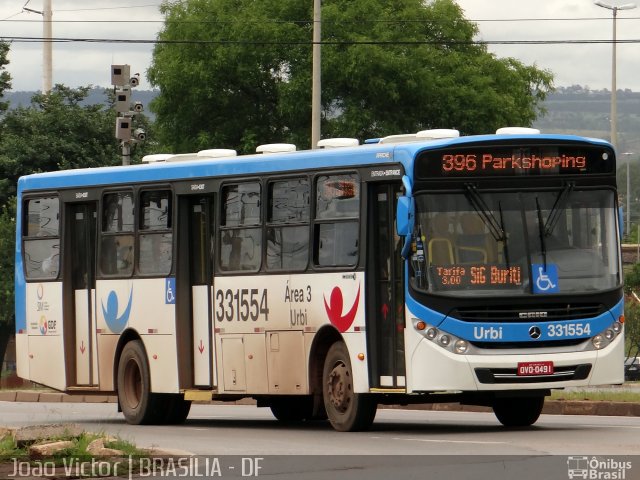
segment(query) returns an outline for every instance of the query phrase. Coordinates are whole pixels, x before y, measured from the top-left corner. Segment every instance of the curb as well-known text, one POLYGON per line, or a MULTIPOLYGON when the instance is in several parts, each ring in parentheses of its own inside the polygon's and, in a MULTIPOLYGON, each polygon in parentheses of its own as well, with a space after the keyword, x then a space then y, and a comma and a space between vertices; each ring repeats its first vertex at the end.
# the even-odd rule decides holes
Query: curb
MULTIPOLYGON (((547 400, 541 414, 560 415, 629 416, 634 417, 640 417, 640 403, 601 401, 587 401, 547 400)), ((16 391, 0 391, 0 402, 61 403, 116 403, 118 398, 114 395, 70 395, 58 392, 16 391)), ((383 405, 379 408, 392 409, 437 411, 493 412, 491 408, 487 407, 463 405, 455 403, 436 403, 434 404, 395 405, 383 405)), ((226 405, 256 405, 255 401, 251 399, 244 399, 233 402, 212 401, 208 402, 193 402, 199 404, 226 405)))

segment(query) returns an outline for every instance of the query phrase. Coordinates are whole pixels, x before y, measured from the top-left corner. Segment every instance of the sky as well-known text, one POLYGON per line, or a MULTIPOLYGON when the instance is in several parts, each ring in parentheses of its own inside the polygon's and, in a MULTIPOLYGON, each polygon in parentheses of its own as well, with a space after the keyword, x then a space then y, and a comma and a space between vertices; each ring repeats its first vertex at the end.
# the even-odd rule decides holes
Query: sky
MULTIPOLYGON (((612 11, 595 5, 592 0, 457 0, 467 19, 477 22, 479 33, 477 39, 487 41, 547 41, 592 40, 610 41, 612 37, 612 11)), ((159 11, 160 0, 52 0, 54 38, 154 40, 162 25, 163 18, 159 11)), ((523 45, 488 45, 489 51, 500 57, 513 57, 528 65, 553 71, 556 86, 582 85, 594 89, 611 88, 612 47, 610 43, 523 45)), ((149 44, 131 44, 75 42, 53 44, 53 83, 62 83, 71 87, 91 85, 108 87, 110 83, 110 64, 130 64, 132 73, 141 72, 141 89, 151 89, 144 75, 151 62, 153 46, 149 44)), ((621 43, 617 49, 617 89, 640 90, 640 8, 618 12, 617 40, 639 40, 639 43, 621 43)), ((42 89, 42 43, 13 40, 7 69, 12 77, 12 90, 18 91, 42 89)), ((19 37, 42 38, 42 15, 25 11, 23 7, 38 11, 43 10, 43 0, 0 0, 0 38, 19 37)), ((622 0, 604 0, 611 5, 621 5, 629 2, 622 0)))

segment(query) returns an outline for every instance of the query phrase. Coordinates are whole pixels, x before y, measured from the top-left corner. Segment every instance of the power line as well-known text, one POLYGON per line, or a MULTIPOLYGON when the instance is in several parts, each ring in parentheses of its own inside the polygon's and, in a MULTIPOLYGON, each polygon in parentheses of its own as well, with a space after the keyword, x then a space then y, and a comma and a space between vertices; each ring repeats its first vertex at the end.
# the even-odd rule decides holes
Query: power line
MULTIPOLYGON (((311 24, 313 20, 271 20, 267 19, 258 21, 236 20, 174 20, 168 19, 146 20, 62 20, 54 19, 51 23, 155 23, 178 24, 201 24, 230 25, 241 23, 246 25, 259 24, 311 24)), ((581 17, 576 18, 523 18, 501 19, 483 19, 467 20, 472 23, 493 22, 502 23, 517 22, 582 21, 611 21, 610 17, 581 17)), ((411 24, 443 23, 447 20, 436 20, 399 19, 393 20, 369 19, 359 19, 357 20, 324 20, 322 24, 360 24, 364 23, 381 24, 396 24, 400 23, 411 24)), ((22 12, 18 13, 0 21, 14 23, 39 23, 40 20, 23 19, 15 20, 9 20, 22 12)), ((98 9, 83 9, 86 10, 104 10, 128 8, 142 8, 141 7, 113 7, 98 9)), ((640 20, 640 17, 620 17, 618 21, 640 20)), ((56 10, 53 12, 66 12, 83 11, 82 10, 56 10)))
MULTIPOLYGON (((21 43, 41 42, 64 43, 96 43, 119 44, 168 44, 183 45, 187 44, 196 45, 269 45, 276 46, 309 45, 314 43, 307 41, 286 41, 206 40, 188 40, 133 39, 83 38, 58 37, 48 38, 38 37, 4 36, 0 40, 21 43)), ((459 41, 452 40, 442 41, 437 40, 407 41, 339 41, 323 40, 320 44, 330 46, 370 45, 394 46, 429 45, 454 46, 491 45, 558 45, 567 44, 572 45, 579 44, 613 44, 613 39, 575 39, 573 40, 481 40, 459 41)), ((640 39, 616 39, 615 44, 635 44, 640 43, 640 39)))
POLYGON ((88 8, 80 9, 57 9, 53 12, 68 12, 89 11, 115 10, 120 9, 132 9, 141 8, 156 7, 160 7, 162 4, 150 4, 146 5, 129 6, 107 7, 88 8))

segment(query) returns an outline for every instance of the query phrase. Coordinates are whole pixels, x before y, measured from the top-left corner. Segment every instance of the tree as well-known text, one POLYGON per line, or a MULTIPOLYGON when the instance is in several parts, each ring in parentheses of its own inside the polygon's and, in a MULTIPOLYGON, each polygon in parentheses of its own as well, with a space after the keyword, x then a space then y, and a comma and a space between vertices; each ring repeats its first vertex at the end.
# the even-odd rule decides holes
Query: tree
MULTIPOLYGON (((486 133, 507 125, 529 126, 540 111, 540 104, 552 87, 552 74, 511 58, 499 59, 473 40, 478 28, 463 17, 462 9, 452 0, 357 0, 324 0, 323 5, 322 99, 324 136, 352 136, 362 138, 416 131, 427 128, 457 127, 464 133, 486 133)), ((165 25, 159 36, 148 77, 161 93, 151 107, 156 112, 160 141, 174 152, 216 147, 234 147, 242 151, 252 151, 258 143, 287 140, 302 145, 309 145, 310 130, 312 3, 284 0, 257 2, 249 0, 189 0, 164 3, 165 25)))
POLYGON ((636 263, 629 272, 625 275, 625 291, 627 294, 627 300, 625 304, 625 334, 627 357, 640 355, 640 303, 638 295, 640 292, 640 263, 636 263))
MULTIPOLYGON (((9 63, 7 57, 9 50, 9 44, 5 42, 0 42, 0 98, 2 98, 4 91, 5 91, 11 88, 11 78, 9 72, 6 71, 6 67, 9 63)), ((8 107, 8 103, 0 101, 0 113, 6 111, 8 107)))
MULTIPOLYGON (((71 88, 57 84, 48 94, 39 93, 33 96, 30 106, 17 108, 8 112, 0 125, 0 206, 16 193, 16 184, 20 176, 32 173, 70 169, 117 165, 121 164, 119 144, 114 136, 115 120, 116 114, 112 108, 102 105, 83 105, 82 102, 90 91, 90 87, 71 88)), ((138 154, 144 153, 145 146, 138 154)))
POLYGON ((14 310, 14 287, 13 283, 14 275, 15 226, 15 201, 13 200, 0 207, 0 368, 3 361, 9 339, 14 330, 14 323, 15 319, 14 310))
MULTIPOLYGON (((3 348, 14 327, 13 296, 15 233, 15 198, 17 181, 20 176, 38 172, 115 165, 121 164, 118 141, 114 138, 115 114, 114 109, 100 105, 81 105, 91 87, 73 89, 57 84, 52 91, 46 94, 38 93, 32 99, 31 107, 13 109, 6 113, 0 124, 0 360, 5 356, 3 348)), ((143 147, 136 155, 141 155, 147 147, 143 147)))

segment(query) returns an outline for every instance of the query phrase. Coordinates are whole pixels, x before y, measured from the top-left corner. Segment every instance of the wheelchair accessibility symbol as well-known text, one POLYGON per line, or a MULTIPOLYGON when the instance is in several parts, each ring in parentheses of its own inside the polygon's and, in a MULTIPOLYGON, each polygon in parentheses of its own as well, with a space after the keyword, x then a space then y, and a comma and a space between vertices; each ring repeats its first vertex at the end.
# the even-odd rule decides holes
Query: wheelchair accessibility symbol
POLYGON ((165 287, 165 304, 175 304, 175 278, 166 278, 165 287))
POLYGON ((560 291, 558 284, 558 275, 557 266, 554 264, 547 264, 545 269, 545 264, 532 264, 533 280, 534 280, 533 293, 537 294, 556 293, 560 291))

